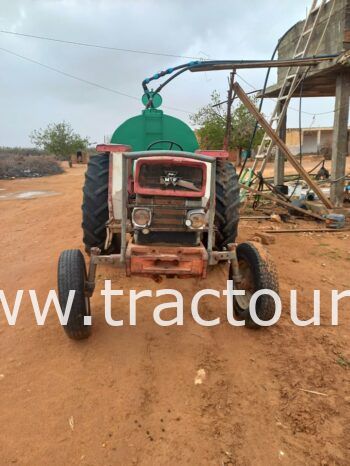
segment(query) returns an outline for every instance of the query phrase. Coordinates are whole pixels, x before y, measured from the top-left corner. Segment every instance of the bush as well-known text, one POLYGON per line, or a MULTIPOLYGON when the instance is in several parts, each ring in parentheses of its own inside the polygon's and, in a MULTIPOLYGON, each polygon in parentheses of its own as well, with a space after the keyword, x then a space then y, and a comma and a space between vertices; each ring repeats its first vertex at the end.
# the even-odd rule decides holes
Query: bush
POLYGON ((12 147, 0 146, 0 159, 2 156, 17 155, 21 155, 25 156, 34 155, 48 155, 44 151, 36 148, 30 147, 12 147))
POLYGON ((60 174, 65 172, 55 158, 51 156, 25 155, 9 155, 0 155, 0 179, 25 178, 39 177, 51 175, 60 174))

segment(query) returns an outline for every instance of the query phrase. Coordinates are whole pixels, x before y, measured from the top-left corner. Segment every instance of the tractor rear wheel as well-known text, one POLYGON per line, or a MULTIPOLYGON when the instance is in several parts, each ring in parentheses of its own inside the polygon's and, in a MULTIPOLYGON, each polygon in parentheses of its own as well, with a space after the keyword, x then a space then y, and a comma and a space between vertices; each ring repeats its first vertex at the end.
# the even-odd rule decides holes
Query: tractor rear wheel
POLYGON ((222 249, 230 243, 234 243, 238 232, 240 198, 239 193, 240 192, 238 176, 234 167, 233 164, 227 161, 218 160, 216 164, 216 203, 215 224, 217 229, 216 236, 216 246, 218 249, 222 249))
POLYGON ((109 158, 109 153, 101 153, 90 158, 85 176, 85 182, 83 190, 82 218, 83 238, 86 252, 90 252, 91 248, 96 247, 100 248, 103 253, 120 253, 120 236, 114 234, 112 244, 107 251, 104 249, 107 232, 106 231, 106 224, 109 218, 108 201, 109 158))
POLYGON ((78 340, 88 338, 91 333, 91 326, 85 324, 85 316, 90 316, 90 300, 85 294, 86 270, 84 257, 80 250, 66 250, 61 253, 58 264, 58 291, 59 301, 62 311, 65 312, 70 291, 74 289, 75 293, 66 325, 63 326, 66 333, 70 338, 78 340))

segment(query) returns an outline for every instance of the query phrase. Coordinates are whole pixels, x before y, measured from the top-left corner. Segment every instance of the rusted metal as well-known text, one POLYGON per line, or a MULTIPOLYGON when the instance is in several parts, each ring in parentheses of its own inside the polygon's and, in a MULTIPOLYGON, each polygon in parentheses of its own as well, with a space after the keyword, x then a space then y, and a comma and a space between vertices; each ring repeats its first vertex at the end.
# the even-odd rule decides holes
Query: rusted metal
POLYGON ((231 250, 233 251, 227 250, 229 251, 212 251, 209 257, 209 265, 215 265, 223 261, 229 261, 233 259, 234 259, 235 253, 235 249, 231 250))
POLYGON ((227 159, 229 156, 230 155, 228 151, 224 150, 203 150, 199 149, 195 151, 195 154, 198 154, 213 157, 220 159, 227 159))
POLYGON ((203 197, 205 193, 207 174, 207 167, 204 162, 192 159, 168 156, 160 156, 152 157, 152 156, 144 159, 140 158, 136 165, 134 177, 134 189, 135 193, 143 195, 164 196, 173 196, 190 198, 194 197, 195 198, 203 197), (200 169, 202 174, 202 187, 198 190, 193 190, 189 189, 185 191, 175 189, 176 186, 171 186, 168 188, 155 188, 145 187, 140 185, 140 172, 143 165, 157 165, 162 163, 166 164, 175 169, 180 164, 184 166, 200 169))
POLYGON ((91 248, 90 255, 90 260, 87 277, 85 281, 85 294, 88 298, 92 296, 95 288, 96 282, 96 271, 97 265, 111 265, 121 267, 124 265, 121 262, 121 254, 101 255, 101 250, 96 247, 93 248, 91 248))
POLYGON ((234 284, 238 284, 242 281, 242 277, 239 270, 239 265, 237 256, 236 252, 237 244, 235 243, 232 243, 228 244, 228 250, 232 255, 230 259, 229 268, 230 266, 230 272, 229 277, 233 280, 234 284))
POLYGON ((85 288, 85 294, 87 297, 91 297, 94 291, 95 287, 96 267, 96 263, 94 259, 100 255, 101 251, 98 247, 93 247, 90 251, 90 256, 91 254, 89 268, 88 272, 87 277, 84 284, 85 288))
MULTIPOLYGON (((110 218, 107 223, 106 226, 107 230, 109 230, 112 234, 121 232, 121 224, 120 220, 117 220, 113 218, 110 218)), ((107 249, 106 247, 105 249, 107 249)))
POLYGON ((122 144, 98 144, 96 147, 96 151, 99 152, 115 152, 120 153, 127 152, 131 150, 131 146, 122 144))
POLYGON ((326 221, 325 217, 323 217, 319 215, 309 211, 293 205, 293 204, 287 202, 282 200, 274 195, 268 194, 250 187, 243 184, 239 183, 240 188, 243 189, 247 190, 257 195, 265 198, 273 202, 275 202, 289 209, 291 209, 314 218, 321 221, 325 222, 326 221))
POLYGON ((125 259, 126 265, 126 276, 139 275, 151 277, 162 275, 183 278, 198 277, 205 278, 207 270, 208 256, 207 252, 203 245, 195 246, 182 247, 158 245, 141 245, 135 244, 130 241, 127 247, 125 259))
MULTIPOLYGON (((194 160, 197 163, 202 162, 211 163, 211 176, 209 200, 208 213, 208 239, 206 256, 211 253, 213 244, 215 209, 215 189, 216 175, 215 177, 216 158, 207 155, 188 153, 190 152, 167 151, 164 154, 164 151, 145 151, 141 152, 137 152, 123 153, 123 157, 122 180, 128 180, 131 168, 127 163, 140 158, 150 158, 169 157, 179 160, 184 159, 191 159, 192 164, 194 160)), ((126 259, 127 244, 126 239, 126 233, 133 230, 128 228, 128 217, 129 195, 127 183, 123 183, 122 198, 122 204, 123 208, 122 212, 121 233, 121 260, 123 263, 126 259)), ((195 272, 191 272, 188 276, 193 276, 195 272)), ((203 275, 203 267, 201 267, 201 275, 203 275)), ((191 247, 186 246, 189 252, 191 247)), ((158 273, 154 271, 154 275, 158 273)), ((188 163, 184 160, 183 163, 188 163)), ((150 246, 144 246, 148 248, 150 246)))
POLYGON ((112 254, 108 255, 101 255, 93 257, 92 262, 96 265, 111 265, 119 267, 123 267, 124 265, 120 263, 121 255, 119 254, 112 254))

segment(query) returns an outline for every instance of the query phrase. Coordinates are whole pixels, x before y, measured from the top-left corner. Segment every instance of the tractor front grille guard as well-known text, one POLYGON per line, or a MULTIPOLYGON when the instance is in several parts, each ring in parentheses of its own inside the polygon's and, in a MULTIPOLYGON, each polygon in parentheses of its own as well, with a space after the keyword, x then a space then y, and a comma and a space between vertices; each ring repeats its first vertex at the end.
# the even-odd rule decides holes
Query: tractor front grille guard
MULTIPOLYGON (((133 161, 141 158, 158 156, 164 156, 164 151, 142 151, 138 152, 122 153, 122 179, 124 180, 122 192, 122 206, 121 233, 121 251, 120 260, 123 264, 125 261, 127 245, 126 243, 127 225, 128 219, 127 215, 128 197, 128 184, 125 180, 128 180, 129 176, 129 168, 128 161, 133 161)), ((189 153, 191 152, 167 151, 167 155, 177 158, 184 158, 193 159, 212 164, 211 165, 211 175, 209 199, 208 233, 208 240, 207 249, 209 260, 209 264, 212 263, 213 244, 215 209, 215 191, 216 181, 215 177, 216 171, 216 158, 204 155, 189 153)))

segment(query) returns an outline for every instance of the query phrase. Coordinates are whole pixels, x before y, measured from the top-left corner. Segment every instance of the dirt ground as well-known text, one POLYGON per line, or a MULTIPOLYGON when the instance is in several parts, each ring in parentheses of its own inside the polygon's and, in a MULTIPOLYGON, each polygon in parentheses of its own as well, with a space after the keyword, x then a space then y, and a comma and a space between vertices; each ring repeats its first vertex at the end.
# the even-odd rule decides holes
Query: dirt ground
MULTIPOLYGON (((41 306, 49 290, 56 287, 56 268, 59 255, 63 249, 82 248, 80 207, 84 167, 76 166, 64 174, 46 178, 0 181, 0 194, 22 191, 48 190, 56 194, 46 197, 0 200, 1 222, 1 251, 0 284, 12 308, 17 288, 25 290, 16 327, 9 327, 0 308, 0 465, 7 465, 170 465, 350 465, 350 300, 346 297, 340 305, 339 327, 332 327, 330 317, 330 294, 332 289, 349 290, 350 233, 276 235, 276 243, 267 247, 278 267, 283 305, 282 318, 276 326, 256 331, 230 326, 226 320, 225 302, 214 297, 205 301, 200 309, 204 318, 221 317, 221 325, 205 329, 195 323, 190 314, 190 299, 201 288, 225 289, 226 276, 224 268, 213 270, 202 284, 193 280, 166 280, 158 285, 150 279, 125 279, 121 270, 100 269, 97 290, 92 299, 93 319, 93 334, 88 341, 74 342, 65 336, 53 311, 42 328, 36 325, 27 289, 36 289, 41 306), (158 327, 152 317, 153 308, 160 303, 159 298, 143 298, 137 304, 137 327, 128 326, 128 290, 149 288, 155 291, 158 287, 180 289, 185 297, 184 327, 158 327), (298 311, 301 318, 310 318, 313 304, 312 290, 321 289, 321 326, 296 327, 290 321, 289 289, 298 290, 298 311), (125 296, 113 298, 113 318, 124 319, 126 325, 116 328, 108 326, 103 314, 102 280, 112 277, 114 289, 125 289, 125 296), (200 368, 207 374, 201 385, 193 383, 200 368)), ((242 220, 239 240, 250 239, 257 229, 271 228, 271 222, 242 220)))

